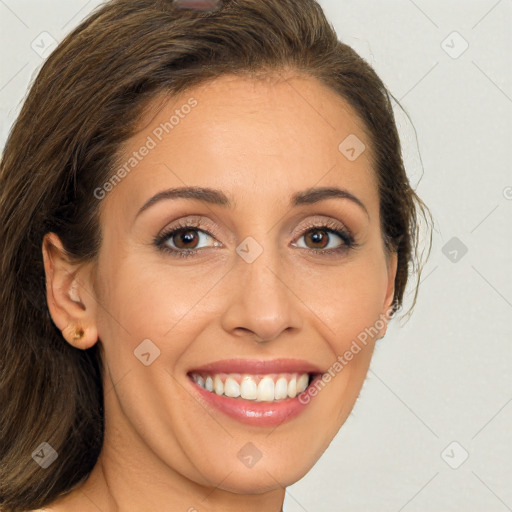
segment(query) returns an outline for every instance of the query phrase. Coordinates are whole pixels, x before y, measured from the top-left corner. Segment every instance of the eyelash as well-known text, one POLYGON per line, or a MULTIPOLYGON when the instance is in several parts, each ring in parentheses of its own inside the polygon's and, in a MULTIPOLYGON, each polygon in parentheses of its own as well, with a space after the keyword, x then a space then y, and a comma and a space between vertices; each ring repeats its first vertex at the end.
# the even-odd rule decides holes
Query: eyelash
MULTIPOLYGON (((174 249, 168 246, 165 242, 172 236, 181 232, 192 231, 202 231, 213 239, 215 236, 203 227, 201 220, 196 221, 188 221, 180 222, 162 233, 153 240, 158 249, 170 254, 174 257, 185 258, 192 257, 203 249, 174 249)), ((343 242, 342 246, 332 249, 309 249, 315 253, 322 255, 335 255, 341 253, 346 252, 359 246, 355 241, 351 233, 345 229, 339 228, 339 224, 333 221, 326 221, 322 224, 309 223, 302 232, 299 238, 312 231, 324 231, 337 235, 343 242)), ((300 249, 308 249, 302 247, 300 249)))

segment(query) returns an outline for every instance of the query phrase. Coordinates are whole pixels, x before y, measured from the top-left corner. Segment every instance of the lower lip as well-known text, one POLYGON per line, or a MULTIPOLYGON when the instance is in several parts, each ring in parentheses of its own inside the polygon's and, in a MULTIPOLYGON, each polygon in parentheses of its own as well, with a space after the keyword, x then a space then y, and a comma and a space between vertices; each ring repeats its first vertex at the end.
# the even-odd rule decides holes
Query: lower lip
POLYGON ((308 390, 321 376, 316 376, 306 390, 294 398, 290 398, 274 402, 261 402, 246 400, 239 398, 232 398, 209 391, 200 386, 190 377, 189 378, 193 386, 194 391, 211 407, 243 423, 255 426, 267 427, 275 427, 295 417, 305 410, 308 405, 312 401, 312 397, 308 397, 309 400, 305 403, 299 402, 299 397, 304 394, 307 394, 308 390))

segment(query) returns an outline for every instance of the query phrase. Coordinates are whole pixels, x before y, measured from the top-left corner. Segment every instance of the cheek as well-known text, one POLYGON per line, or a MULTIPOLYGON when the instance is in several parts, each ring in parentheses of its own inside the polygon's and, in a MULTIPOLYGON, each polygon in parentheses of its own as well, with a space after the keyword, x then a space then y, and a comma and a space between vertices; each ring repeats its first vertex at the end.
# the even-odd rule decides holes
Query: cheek
POLYGON ((106 261, 101 274, 104 278, 101 289, 105 291, 100 298, 101 306, 99 310, 98 327, 99 337, 103 343, 110 369, 119 373, 135 363, 134 353, 145 340, 149 339, 165 358, 170 370, 180 355, 199 334, 203 318, 211 318, 212 311, 205 310, 205 297, 219 279, 210 271, 202 271, 198 266, 178 267, 153 261, 150 257, 144 261, 126 255, 117 266, 106 261))
POLYGON ((309 276, 307 280, 302 282, 298 277, 295 281, 300 288, 298 294, 318 318, 317 325, 323 325, 321 332, 325 333, 325 339, 330 340, 331 345, 337 354, 346 349, 352 340, 357 338, 360 333, 373 326, 380 317, 385 297, 387 285, 387 275, 384 257, 369 253, 337 267, 319 270, 315 276, 309 276))
POLYGON ((383 326, 382 308, 387 286, 387 273, 384 255, 374 252, 367 251, 359 257, 338 267, 333 267, 327 273, 324 268, 316 277, 312 276, 306 280, 310 283, 302 282, 299 296, 306 297, 305 303, 314 314, 309 316, 316 330, 327 345, 322 348, 329 351, 330 368, 327 386, 336 391, 330 395, 332 402, 325 410, 338 411, 338 422, 343 421, 349 413, 362 385, 367 373, 376 339, 383 326), (340 401, 339 396, 344 396, 344 400, 340 401), (322 281, 325 286, 318 286, 322 281), (315 282, 317 286, 310 285, 315 282))

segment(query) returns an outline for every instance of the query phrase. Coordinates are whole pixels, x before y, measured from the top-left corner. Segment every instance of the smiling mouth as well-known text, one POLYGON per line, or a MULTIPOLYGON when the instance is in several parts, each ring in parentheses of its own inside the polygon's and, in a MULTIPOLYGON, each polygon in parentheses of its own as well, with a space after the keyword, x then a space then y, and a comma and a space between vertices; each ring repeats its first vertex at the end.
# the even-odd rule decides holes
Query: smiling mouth
POLYGON ((305 391, 314 378, 320 374, 312 373, 283 373, 261 374, 221 373, 192 372, 187 375, 200 387, 212 393, 227 397, 255 402, 275 402, 293 398, 305 391))

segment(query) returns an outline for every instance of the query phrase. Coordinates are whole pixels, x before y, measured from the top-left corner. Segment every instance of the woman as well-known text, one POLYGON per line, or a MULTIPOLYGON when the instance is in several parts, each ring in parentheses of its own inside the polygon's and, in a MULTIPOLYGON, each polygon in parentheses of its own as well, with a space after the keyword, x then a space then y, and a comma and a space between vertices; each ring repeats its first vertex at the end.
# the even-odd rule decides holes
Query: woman
POLYGON ((1 333, 0 503, 4 510, 90 511, 207 510, 281 511, 286 487, 303 477, 321 456, 350 413, 366 375, 376 340, 384 336, 389 319, 401 306, 409 271, 417 268, 417 215, 428 211, 410 185, 404 169, 389 93, 370 66, 339 40, 315 0, 245 0, 218 2, 175 2, 159 0, 114 0, 99 7, 63 41, 43 65, 8 139, 0 169, 1 333))

